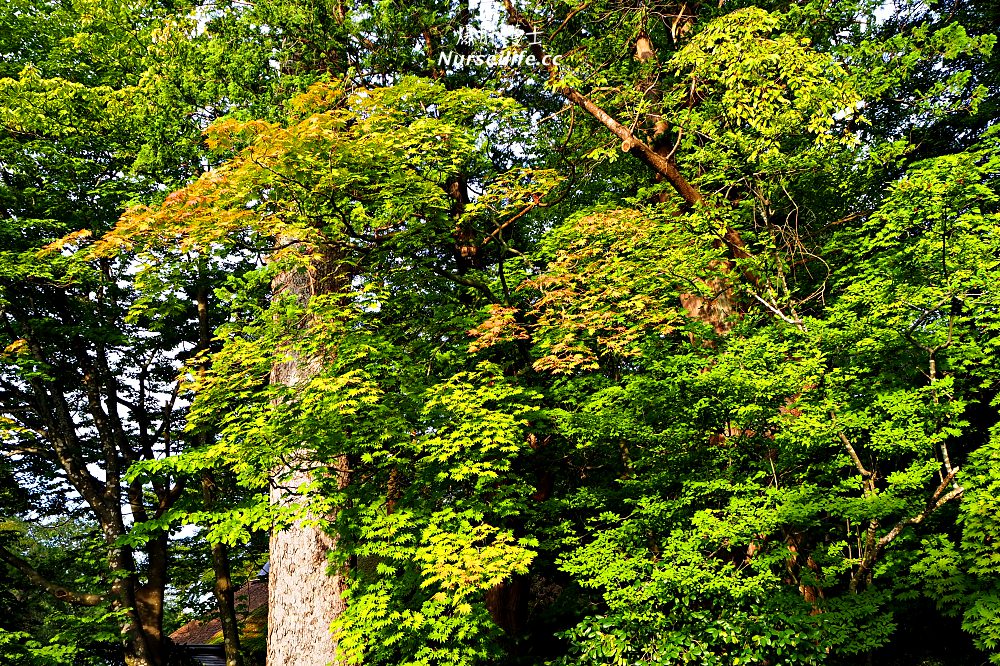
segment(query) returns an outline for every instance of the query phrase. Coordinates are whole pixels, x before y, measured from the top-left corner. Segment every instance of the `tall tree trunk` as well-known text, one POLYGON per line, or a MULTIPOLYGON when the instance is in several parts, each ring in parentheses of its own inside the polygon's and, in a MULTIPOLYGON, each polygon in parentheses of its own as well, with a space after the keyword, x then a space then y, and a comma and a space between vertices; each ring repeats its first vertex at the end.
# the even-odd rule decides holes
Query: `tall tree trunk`
MULTIPOLYGON (((341 572, 330 572, 328 555, 336 548, 336 539, 316 527, 295 524, 270 535, 270 552, 267 663, 276 666, 323 666, 337 662, 337 646, 329 628, 345 607, 343 596, 347 582, 341 572)), ((322 261, 307 270, 285 272, 276 277, 272 285, 275 297, 292 296, 304 307, 314 295, 329 292, 348 278, 337 272, 335 261, 322 261)), ((270 498, 273 504, 282 505, 298 501, 296 490, 320 472, 318 463, 310 459, 309 451, 301 451, 282 469, 276 470, 270 498)), ((294 387, 319 372, 319 359, 293 358, 273 365, 270 381, 294 387)), ((338 481, 346 483, 344 475, 338 481)))
POLYGON ((117 578, 112 588, 112 594, 115 600, 112 608, 125 611, 122 626, 122 635, 124 643, 124 658, 126 666, 161 666, 165 661, 163 653, 162 632, 159 641, 148 633, 147 627, 156 624, 152 619, 147 606, 148 599, 141 599, 140 586, 134 568, 134 559, 130 548, 113 548, 110 559, 111 571, 117 578))
MULTIPOLYGON (((217 602, 222 630, 226 661, 226 666, 243 666, 238 621, 235 609, 235 590, 232 583, 228 548, 223 543, 211 543, 210 547, 214 576, 213 594, 217 602)), ((207 510, 211 510, 214 503, 215 487, 214 479, 209 472, 205 472, 202 477, 203 493, 207 510)))
MULTIPOLYGON (((336 540, 318 528, 295 524, 271 535, 270 552, 267 663, 288 666, 323 666, 337 662, 336 642, 331 635, 330 625, 345 608, 343 597, 346 582, 340 573, 329 573, 328 555, 336 546, 336 540)), ((309 471, 303 471, 286 480, 283 485, 288 489, 272 490, 271 501, 278 504, 295 500, 289 493, 310 479, 309 471)))
POLYGON ((164 601, 167 573, 168 545, 168 533, 161 532, 155 537, 151 538, 146 549, 148 568, 146 582, 135 586, 135 606, 152 664, 165 664, 167 651, 163 629, 163 621, 164 601))

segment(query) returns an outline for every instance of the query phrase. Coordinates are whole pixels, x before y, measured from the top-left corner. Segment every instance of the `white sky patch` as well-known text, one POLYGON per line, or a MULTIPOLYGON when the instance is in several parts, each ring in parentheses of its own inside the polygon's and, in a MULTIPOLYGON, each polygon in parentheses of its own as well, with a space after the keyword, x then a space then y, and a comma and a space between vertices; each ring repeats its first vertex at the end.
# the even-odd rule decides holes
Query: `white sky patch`
POLYGON ((522 31, 506 23, 506 16, 501 4, 495 0, 469 0, 470 11, 479 18, 481 31, 487 34, 498 36, 503 41, 511 41, 519 39, 523 36, 522 31))

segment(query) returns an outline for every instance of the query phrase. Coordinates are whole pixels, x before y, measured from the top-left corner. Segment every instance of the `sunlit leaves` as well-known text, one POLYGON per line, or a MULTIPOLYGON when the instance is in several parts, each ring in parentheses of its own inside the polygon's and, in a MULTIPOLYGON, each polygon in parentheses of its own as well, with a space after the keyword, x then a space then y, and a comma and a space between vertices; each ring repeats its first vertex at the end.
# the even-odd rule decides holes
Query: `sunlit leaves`
POLYGON ((836 113, 853 114, 860 99, 843 70, 832 58, 811 48, 808 38, 780 31, 781 17, 755 7, 735 11, 709 24, 673 57, 672 65, 687 77, 680 82, 681 93, 701 102, 685 120, 692 130, 746 153, 752 162, 761 155, 781 150, 781 144, 804 132, 818 142, 831 138, 836 113))

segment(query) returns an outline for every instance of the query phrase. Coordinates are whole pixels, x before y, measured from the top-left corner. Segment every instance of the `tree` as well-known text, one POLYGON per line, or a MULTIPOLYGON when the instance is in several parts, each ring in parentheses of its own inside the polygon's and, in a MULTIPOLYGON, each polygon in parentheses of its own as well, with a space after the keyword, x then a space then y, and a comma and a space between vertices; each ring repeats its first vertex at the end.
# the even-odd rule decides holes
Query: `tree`
MULTIPOLYGON (((4 54, 0 91, 4 104, 0 149, 3 253, 0 257, 0 338, 4 349, 0 369, 3 451, 18 483, 33 489, 32 498, 40 499, 39 486, 68 499, 4 505, 4 515, 54 526, 68 519, 94 530, 103 548, 104 566, 75 581, 41 561, 31 539, 5 538, 0 548, 5 573, 48 592, 60 603, 85 607, 77 615, 98 628, 79 631, 115 643, 123 635, 127 663, 164 664, 169 650, 162 627, 169 561, 169 532, 158 522, 184 493, 187 479, 160 477, 147 484, 125 479, 126 468, 134 461, 166 456, 182 444, 177 439, 184 398, 178 394, 177 367, 200 344, 191 281, 154 303, 136 288, 159 277, 139 271, 129 256, 88 264, 71 256, 82 238, 109 230, 129 202, 159 196, 200 169, 200 117, 196 108, 212 91, 185 98, 183 61, 170 58, 191 45, 181 28, 192 23, 184 8, 150 2, 128 7, 88 0, 71 3, 11 3, 2 11, 4 54)), ((206 261, 206 270, 232 272, 232 258, 206 261)), ((51 659, 84 659, 68 651, 51 659)))
MULTIPOLYGON (((218 123, 212 142, 227 150, 235 139, 253 142, 234 161, 171 196, 162 207, 135 211, 97 246, 98 253, 117 247, 122 237, 133 237, 135 228, 171 237, 181 215, 193 245, 223 245, 248 222, 256 232, 271 234, 285 246, 275 254, 266 274, 278 273, 279 290, 270 309, 254 317, 254 328, 223 334, 247 336, 247 346, 238 344, 214 358, 205 390, 228 402, 236 376, 244 383, 245 407, 223 420, 222 439, 211 449, 163 464, 207 465, 248 436, 267 443, 267 454, 241 466, 239 474, 246 484, 261 488, 275 482, 287 492, 303 485, 320 464, 333 468, 326 482, 349 489, 344 466, 354 464, 352 456, 315 449, 317 441, 299 426, 299 418, 330 418, 322 415, 299 417, 302 392, 327 381, 327 369, 315 377, 320 359, 349 363, 359 360, 332 336, 339 329, 333 313, 340 307, 350 314, 357 306, 353 298, 340 303, 355 280, 371 278, 367 270, 379 270, 381 262, 418 261, 409 267, 443 283, 463 284, 464 279, 447 268, 456 255, 448 182, 457 170, 475 164, 475 130, 463 126, 470 121, 480 127, 511 114, 509 103, 466 91, 448 93, 440 87, 414 80, 397 88, 370 92, 371 97, 346 96, 336 88, 319 85, 294 102, 303 119, 286 127, 261 123, 218 123), (410 250, 422 237, 444 243, 437 257, 414 257, 410 250), (251 433, 230 428, 256 409, 261 423, 274 424, 251 433), (388 227, 400 210, 410 210, 416 225, 410 233, 388 227), (260 201, 263 207, 243 213, 232 208, 234 198, 260 201), (330 182, 331 169, 338 177, 340 194, 332 198, 322 185, 330 182), (315 266, 302 270, 302 261, 318 261, 322 272, 315 266), (426 106, 438 106, 437 114, 427 115, 426 106), (313 454, 303 458, 303 446, 313 454), (380 248, 382 238, 391 243, 380 248)), ((284 647, 296 631, 326 633, 328 622, 299 629, 301 615, 281 616, 273 611, 297 600, 310 570, 324 575, 325 564, 278 557, 284 544, 316 539, 315 532, 291 526, 272 536, 272 572, 297 571, 289 583, 273 581, 274 590, 287 590, 287 601, 272 600, 271 638, 284 647)), ((276 500, 263 515, 253 512, 254 526, 289 525, 306 517, 339 514, 314 504, 304 507, 276 500)), ((520 172, 525 185, 498 180, 496 198, 531 186, 517 198, 540 191, 528 172, 520 172)), ((192 414, 214 419, 221 412, 210 398, 192 414)), ((313 588, 307 592, 320 602, 335 603, 337 591, 325 597, 313 588)), ((326 659, 324 651, 310 649, 301 659, 326 659)), ((283 647, 270 647, 271 654, 286 654, 283 647)), ((327 410, 326 399, 316 409, 327 410)))
MULTIPOLYGON (((236 542, 257 529, 320 542, 334 576, 318 595, 344 611, 297 632, 295 615, 272 616, 271 635, 290 637, 275 650, 314 662, 330 659, 325 620, 332 620, 339 662, 401 664, 516 662, 710 664, 911 662, 942 653, 905 654, 900 626, 958 615, 983 651, 994 649, 993 487, 997 337, 997 141, 988 110, 997 92, 981 63, 993 45, 986 12, 970 13, 970 32, 935 7, 881 19, 873 2, 632 6, 610 1, 567 5, 546 2, 504 3, 503 20, 538 39, 519 45, 540 67, 525 71, 463 59, 464 71, 449 70, 440 54, 498 45, 460 43, 453 29, 481 26, 472 11, 430 3, 409 7, 288 6, 271 16, 266 34, 306 44, 289 85, 303 90, 265 120, 238 115, 215 122, 208 135, 219 165, 160 201, 135 207, 80 257, 93 265, 126 252, 160 272, 184 255, 260 253, 261 267, 216 285, 230 319, 216 331, 217 350, 191 369, 196 398, 186 426, 200 446, 131 468, 130 480, 228 469, 250 493, 245 504, 165 520, 202 520, 216 540, 236 542), (941 138, 961 124, 968 132, 953 143, 941 138)), ((284 580, 282 607, 326 562, 272 561, 272 580, 284 580)))

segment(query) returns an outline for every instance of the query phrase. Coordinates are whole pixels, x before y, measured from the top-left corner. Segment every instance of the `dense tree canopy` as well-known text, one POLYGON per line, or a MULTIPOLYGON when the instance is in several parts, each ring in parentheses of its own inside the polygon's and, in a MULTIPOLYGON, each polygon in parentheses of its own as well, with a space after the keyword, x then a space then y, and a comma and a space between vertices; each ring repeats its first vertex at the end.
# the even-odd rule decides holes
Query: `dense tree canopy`
POLYGON ((12 664, 166 664, 179 659, 164 636, 183 617, 212 611, 222 616, 230 666, 240 660, 231 589, 262 563, 261 536, 307 526, 329 536, 329 571, 347 582, 332 628, 343 665, 1000 663, 1000 417, 1000 147, 996 37, 1000 16, 989 0, 738 2, 506 0, 491 4, 273 0, 210 4, 17 1, 2 11, 0 163, 1 471, 0 655, 12 664))

